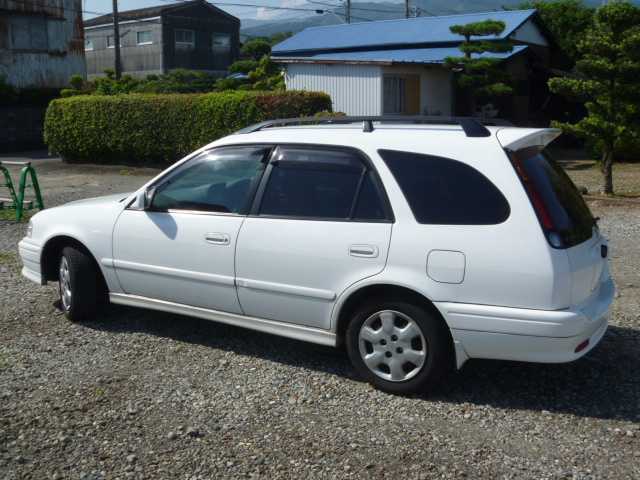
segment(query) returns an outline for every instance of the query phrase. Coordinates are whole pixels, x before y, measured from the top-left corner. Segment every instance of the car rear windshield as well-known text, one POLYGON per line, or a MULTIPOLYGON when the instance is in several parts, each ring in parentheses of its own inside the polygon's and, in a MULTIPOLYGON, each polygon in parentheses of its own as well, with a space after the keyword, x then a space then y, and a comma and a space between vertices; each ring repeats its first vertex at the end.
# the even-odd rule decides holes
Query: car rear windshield
MULTIPOLYGON (((541 208, 534 206, 539 216, 544 214, 548 217, 545 222, 541 217, 541 223, 549 223, 548 227, 560 236, 561 244, 556 246, 561 246, 565 248, 581 243, 591 238, 595 220, 581 194, 562 167, 549 156, 548 152, 538 147, 531 147, 511 153, 511 158, 526 188, 528 181, 531 186, 527 189, 530 196, 540 198, 543 204, 541 208), (518 164, 523 171, 518 171, 518 164), (541 214, 540 209, 546 210, 541 214)), ((531 198, 534 205, 537 199, 531 198)))

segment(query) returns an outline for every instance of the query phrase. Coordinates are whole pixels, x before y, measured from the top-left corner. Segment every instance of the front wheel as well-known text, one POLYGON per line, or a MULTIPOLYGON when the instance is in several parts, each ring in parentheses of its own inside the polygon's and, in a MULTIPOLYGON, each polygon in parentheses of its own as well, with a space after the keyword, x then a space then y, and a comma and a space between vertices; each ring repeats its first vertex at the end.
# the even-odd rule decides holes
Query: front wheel
POLYGON ((450 338, 443 322, 432 313, 417 305, 401 301, 388 301, 366 304, 357 311, 347 329, 346 336, 347 349, 351 360, 360 375, 381 390, 397 394, 411 394, 429 391, 439 382, 451 364, 451 355, 450 338))
POLYGON ((75 322, 84 321, 94 317, 98 307, 106 296, 106 290, 96 266, 90 255, 83 251, 74 247, 65 247, 62 251, 59 264, 58 276, 59 282, 60 304, 65 316, 70 320, 75 322))

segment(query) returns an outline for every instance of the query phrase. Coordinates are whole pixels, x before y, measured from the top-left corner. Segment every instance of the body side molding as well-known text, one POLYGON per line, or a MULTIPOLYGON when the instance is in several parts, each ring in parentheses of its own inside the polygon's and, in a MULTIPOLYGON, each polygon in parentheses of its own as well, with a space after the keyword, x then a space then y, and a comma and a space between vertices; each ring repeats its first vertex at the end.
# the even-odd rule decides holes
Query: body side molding
POLYGON ((336 335, 329 331, 265 319, 218 311, 139 296, 119 293, 110 293, 110 301, 115 304, 145 308, 192 316, 222 323, 250 329, 281 336, 328 346, 336 347, 336 335))

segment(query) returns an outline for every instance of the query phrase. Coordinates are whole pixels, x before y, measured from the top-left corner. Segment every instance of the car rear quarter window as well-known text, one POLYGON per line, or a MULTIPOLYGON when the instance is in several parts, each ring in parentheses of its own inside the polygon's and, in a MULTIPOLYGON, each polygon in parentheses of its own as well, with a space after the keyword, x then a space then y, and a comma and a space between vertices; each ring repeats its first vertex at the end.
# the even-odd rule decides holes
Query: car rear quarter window
POLYGON ((505 197, 495 185, 480 172, 467 164, 451 159, 437 156, 392 150, 380 150, 379 153, 397 181, 417 221, 422 224, 463 225, 487 225, 503 223, 509 216, 510 208, 505 197))

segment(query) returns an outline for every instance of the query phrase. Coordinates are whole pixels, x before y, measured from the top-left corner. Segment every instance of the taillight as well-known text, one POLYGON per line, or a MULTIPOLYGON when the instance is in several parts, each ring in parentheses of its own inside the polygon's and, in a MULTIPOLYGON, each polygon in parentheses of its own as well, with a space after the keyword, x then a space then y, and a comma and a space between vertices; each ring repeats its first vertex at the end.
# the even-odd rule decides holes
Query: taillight
POLYGON ((509 152, 508 156, 513 166, 525 189, 542 227, 546 237, 551 245, 556 248, 561 248, 563 244, 561 236, 557 233, 557 229, 542 196, 538 190, 534 182, 529 178, 520 161, 513 152, 509 152))

